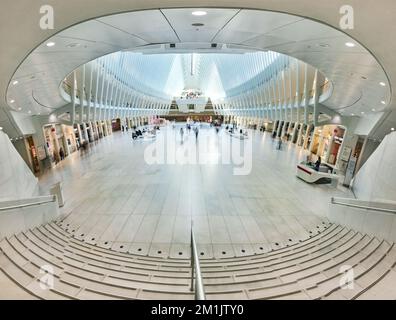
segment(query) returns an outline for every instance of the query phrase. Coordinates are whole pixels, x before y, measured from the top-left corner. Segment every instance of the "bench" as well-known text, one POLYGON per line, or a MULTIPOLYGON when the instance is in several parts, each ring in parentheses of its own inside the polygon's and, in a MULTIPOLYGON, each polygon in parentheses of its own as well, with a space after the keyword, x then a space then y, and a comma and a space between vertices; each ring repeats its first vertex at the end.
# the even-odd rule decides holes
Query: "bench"
POLYGON ((296 172, 297 177, 303 180, 308 183, 315 184, 330 183, 334 186, 337 186, 340 178, 340 175, 324 172, 314 170, 312 167, 302 163, 297 165, 297 174, 296 172))

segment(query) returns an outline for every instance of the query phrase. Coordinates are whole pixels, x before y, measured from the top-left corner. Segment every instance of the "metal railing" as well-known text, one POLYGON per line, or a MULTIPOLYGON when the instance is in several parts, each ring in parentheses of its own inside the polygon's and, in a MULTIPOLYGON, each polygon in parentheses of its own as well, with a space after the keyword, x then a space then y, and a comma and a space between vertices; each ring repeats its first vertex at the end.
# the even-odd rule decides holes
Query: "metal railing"
POLYGON ((193 229, 193 224, 191 224, 191 291, 195 291, 195 300, 206 300, 202 277, 197 249, 196 245, 194 232, 193 229), (194 280, 195 277, 195 282, 194 280))
POLYGON ((377 202, 373 202, 356 199, 340 198, 336 198, 332 197, 331 199, 331 203, 333 204, 345 206, 355 208, 367 210, 368 210, 391 213, 396 213, 396 203, 377 202))
POLYGON ((27 200, 29 201, 24 200, 6 201, 2 202, 6 204, 6 205, 2 207, 0 202, 0 212, 10 210, 35 206, 48 203, 57 201, 57 198, 54 194, 54 196, 46 196, 29 199, 27 200), (6 203, 19 202, 17 201, 22 201, 23 203, 12 205, 7 205, 8 204, 6 203))

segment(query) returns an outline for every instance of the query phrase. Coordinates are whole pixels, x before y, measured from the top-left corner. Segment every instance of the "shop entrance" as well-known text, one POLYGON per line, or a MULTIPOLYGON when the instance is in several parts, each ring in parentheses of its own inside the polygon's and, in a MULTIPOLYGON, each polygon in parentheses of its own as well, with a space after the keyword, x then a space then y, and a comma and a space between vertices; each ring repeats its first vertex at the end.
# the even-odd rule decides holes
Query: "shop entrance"
POLYGON ((30 136, 26 138, 26 139, 30 153, 30 154, 32 161, 32 165, 33 173, 36 174, 40 172, 40 165, 37 150, 32 136, 30 136))
POLYGON ((346 132, 346 128, 342 126, 336 125, 324 125, 326 126, 316 127, 314 133, 312 137, 311 149, 311 153, 321 157, 323 162, 333 166, 335 166, 339 157, 340 152, 344 137, 346 132))

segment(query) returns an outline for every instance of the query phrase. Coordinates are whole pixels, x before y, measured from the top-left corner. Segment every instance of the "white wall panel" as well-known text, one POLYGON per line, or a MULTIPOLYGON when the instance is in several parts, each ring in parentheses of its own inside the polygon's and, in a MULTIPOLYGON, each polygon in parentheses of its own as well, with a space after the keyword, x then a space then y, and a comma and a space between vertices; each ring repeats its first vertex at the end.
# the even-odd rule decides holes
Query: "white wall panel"
POLYGON ((37 178, 33 175, 31 171, 14 147, 6 134, 2 131, 0 131, 0 200, 17 199, 28 198, 38 194, 37 178))
POLYGON ((372 201, 396 201, 396 132, 394 132, 387 135, 376 150, 366 162, 357 174, 353 183, 353 188, 357 198, 372 201))

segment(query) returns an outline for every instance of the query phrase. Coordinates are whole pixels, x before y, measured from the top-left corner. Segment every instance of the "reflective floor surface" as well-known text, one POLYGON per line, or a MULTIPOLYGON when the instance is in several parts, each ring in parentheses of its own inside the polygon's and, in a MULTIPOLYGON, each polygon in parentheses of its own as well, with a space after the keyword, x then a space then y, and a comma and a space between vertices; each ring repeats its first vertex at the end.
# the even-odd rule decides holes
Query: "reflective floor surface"
POLYGON ((62 181, 66 203, 61 212, 68 215, 61 226, 80 240, 119 251, 145 255, 187 258, 190 253, 190 231, 192 222, 199 250, 205 258, 251 255, 292 244, 323 230, 331 196, 351 196, 350 191, 340 186, 336 188, 329 185, 310 185, 295 177, 296 164, 307 156, 301 149, 291 144, 284 144, 281 150, 277 150, 276 143, 267 132, 249 131, 247 140, 232 137, 223 129, 217 134, 214 128, 202 127, 196 140, 194 131, 185 130, 182 143, 179 127, 167 126, 159 131, 155 140, 151 138, 132 140, 130 133, 115 132, 110 136, 91 144, 89 150, 74 153, 40 178, 40 187, 46 191, 53 182, 62 181), (246 156, 242 158, 227 150, 230 148, 246 156), (242 152, 236 147, 244 145, 242 152))

